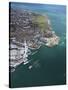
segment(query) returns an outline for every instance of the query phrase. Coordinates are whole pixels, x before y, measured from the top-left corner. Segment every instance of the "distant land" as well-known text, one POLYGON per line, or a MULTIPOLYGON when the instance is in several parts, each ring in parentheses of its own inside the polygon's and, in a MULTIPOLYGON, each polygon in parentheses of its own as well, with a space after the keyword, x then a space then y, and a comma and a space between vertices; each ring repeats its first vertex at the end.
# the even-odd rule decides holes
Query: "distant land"
MULTIPOLYGON (((58 45, 60 40, 60 37, 56 35, 55 31, 52 30, 51 23, 48 16, 46 15, 44 16, 40 14, 32 12, 32 11, 23 10, 11 8, 10 13, 10 67, 13 68, 14 68, 21 63, 24 62, 24 64, 28 63, 27 60, 28 62, 27 58, 31 51, 29 50, 32 49, 36 49, 40 48, 41 45, 44 45, 48 47, 52 47, 58 45)), ((13 70, 14 72, 14 69, 13 70)))

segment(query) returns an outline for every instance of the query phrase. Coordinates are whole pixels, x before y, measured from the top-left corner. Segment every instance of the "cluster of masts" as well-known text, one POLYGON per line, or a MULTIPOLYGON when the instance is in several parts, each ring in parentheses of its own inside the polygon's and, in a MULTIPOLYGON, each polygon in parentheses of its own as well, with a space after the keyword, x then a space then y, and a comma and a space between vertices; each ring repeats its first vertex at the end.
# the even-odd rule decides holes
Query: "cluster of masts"
POLYGON ((27 60, 28 54, 28 47, 25 39, 24 44, 25 47, 24 50, 23 60, 24 64, 27 64, 28 62, 28 58, 27 60))
MULTIPOLYGON (((17 44, 13 44, 13 43, 9 45, 11 46, 10 53, 10 67, 13 68, 11 67, 15 68, 22 63, 25 65, 26 64, 29 62, 28 59, 28 55, 31 53, 29 49, 28 48, 26 40, 24 40, 24 44, 23 42, 21 47, 16 45, 17 44)), ((17 43, 21 44, 20 43, 14 40, 13 41, 13 42, 17 43)))

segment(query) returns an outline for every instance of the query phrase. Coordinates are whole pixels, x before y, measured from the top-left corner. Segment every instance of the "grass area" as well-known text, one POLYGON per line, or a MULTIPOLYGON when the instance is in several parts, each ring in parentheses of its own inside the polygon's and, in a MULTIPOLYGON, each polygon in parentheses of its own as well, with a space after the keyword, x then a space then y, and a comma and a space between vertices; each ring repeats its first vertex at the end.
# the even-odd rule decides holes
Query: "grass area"
POLYGON ((48 28, 48 24, 47 19, 46 17, 41 15, 38 15, 34 17, 33 23, 38 25, 42 32, 43 32, 48 28))

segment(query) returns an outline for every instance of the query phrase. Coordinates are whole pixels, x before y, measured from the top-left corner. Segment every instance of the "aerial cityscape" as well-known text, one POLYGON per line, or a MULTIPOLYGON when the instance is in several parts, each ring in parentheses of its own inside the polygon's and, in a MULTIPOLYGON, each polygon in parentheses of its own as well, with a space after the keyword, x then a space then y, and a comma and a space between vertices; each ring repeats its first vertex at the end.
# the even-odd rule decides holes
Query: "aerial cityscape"
POLYGON ((11 2, 9 8, 9 16, 10 20, 9 24, 10 28, 9 33, 9 53, 10 51, 9 58, 9 71, 11 74, 11 80, 10 80, 12 85, 9 86, 13 87, 20 87, 29 86, 46 85, 63 84, 65 84, 65 59, 66 61, 65 52, 65 29, 65 6, 57 5, 51 5, 39 4, 23 3, 19 3, 11 2), (40 77, 36 77, 36 79, 36 80, 35 80, 32 78, 30 77, 33 77, 32 73, 30 74, 30 72, 34 72, 33 73, 37 75, 36 76, 40 73, 41 73, 43 74, 40 74, 40 77), (60 67, 60 71, 56 73, 58 76, 59 77, 56 76, 53 81, 53 75, 55 76, 55 74, 53 74, 58 68, 60 66, 60 67), (22 75, 22 77, 20 77, 19 81, 16 79, 12 79, 15 77, 19 77, 18 74, 22 75), (50 70, 49 65, 51 65, 50 67, 52 68, 52 76, 49 76, 50 70), (62 77, 61 75, 62 73, 63 77, 60 81, 59 78, 60 77, 62 77), (28 78, 29 76, 30 81, 26 78, 27 76, 28 75, 29 75, 28 78), (57 8, 59 13, 58 15, 54 13, 57 13, 57 8), (44 73, 49 73, 48 74, 48 79, 46 79, 47 75, 47 74, 44 73), (63 18, 60 18, 60 15, 61 14, 64 16, 62 16, 63 18), (56 25, 58 25, 58 27, 56 30, 56 25), (58 78, 56 82, 56 79, 55 81, 56 77, 58 78), (55 65, 59 65, 58 67, 57 66, 55 67, 55 65), (38 83, 37 79, 40 80, 38 83), (52 9, 52 11, 48 11, 51 9, 52 9), (53 71, 53 68, 55 68, 55 70, 53 71), (36 5, 36 8, 33 6, 36 5), (62 12, 60 13, 60 9, 62 12), (63 27, 62 29, 61 31, 61 27, 63 27), (62 57, 63 55, 63 59, 61 59, 62 57), (35 70, 39 70, 38 72, 35 70), (25 77, 23 75, 26 74, 25 77), (43 78, 39 79, 43 76, 43 78), (60 64, 60 63, 61 61, 61 67, 60 64), (53 62, 53 63, 51 62, 52 60, 53 62), (49 70, 49 72, 46 71, 49 70), (17 84, 15 82, 16 80, 17 84), (61 19, 60 21, 59 18, 61 19), (22 67, 21 69, 19 68, 22 67), (60 74, 58 73, 61 72, 60 74), (61 48, 62 46, 62 50, 61 48), (41 72, 43 71, 43 73, 41 72), (22 78, 24 77, 24 79, 22 78), (25 68, 27 69, 24 69, 25 68), (18 73, 19 72, 21 73, 18 73), (44 77, 43 75, 44 74, 44 77), (31 83, 32 82, 34 83, 31 83), (51 83, 48 83, 49 82, 51 83))

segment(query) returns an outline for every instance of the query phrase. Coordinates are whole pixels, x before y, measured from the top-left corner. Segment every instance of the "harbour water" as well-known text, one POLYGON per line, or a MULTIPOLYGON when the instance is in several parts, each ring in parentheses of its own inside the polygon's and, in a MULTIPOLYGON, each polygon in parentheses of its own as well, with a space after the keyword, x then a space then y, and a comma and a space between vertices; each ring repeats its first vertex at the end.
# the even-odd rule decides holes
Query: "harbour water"
POLYGON ((14 72, 10 74, 11 76, 11 87, 23 87, 27 86, 27 87, 31 86, 35 86, 52 85, 56 85, 65 84, 66 82, 66 7, 62 5, 50 5, 38 4, 34 4, 18 3, 12 3, 12 7, 16 8, 27 9, 31 10, 31 11, 39 13, 43 15, 46 15, 47 14, 51 22, 52 28, 60 38, 60 42, 59 45, 55 46, 50 48, 43 45, 38 49, 36 50, 32 50, 33 54, 35 51, 36 53, 29 56, 28 59, 29 60, 31 60, 31 62, 25 65, 22 64, 17 67, 15 71, 16 72, 14 72), (32 67, 29 67, 30 66, 32 67))

